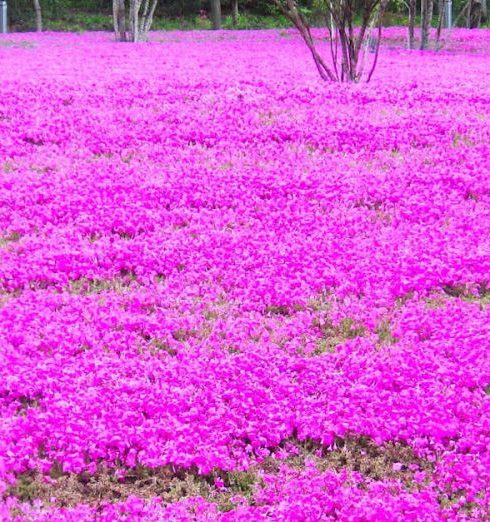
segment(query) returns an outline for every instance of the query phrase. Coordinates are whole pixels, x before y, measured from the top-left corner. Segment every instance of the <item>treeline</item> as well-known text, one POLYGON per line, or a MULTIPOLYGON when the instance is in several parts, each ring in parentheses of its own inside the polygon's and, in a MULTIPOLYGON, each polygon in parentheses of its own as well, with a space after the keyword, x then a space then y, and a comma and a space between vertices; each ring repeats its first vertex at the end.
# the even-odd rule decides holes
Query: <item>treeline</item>
MULTIPOLYGON (((34 30, 36 26, 36 4, 41 8, 44 28, 50 30, 112 30, 113 0, 8 0, 10 31, 34 30)), ((204 29, 213 27, 213 0, 160 0, 156 7, 153 28, 158 29, 204 29)), ((220 0, 221 14, 224 27, 257 28, 280 27, 290 23, 282 16, 272 0, 220 0)), ((477 26, 488 21, 487 10, 488 0, 453 0, 452 7, 455 22, 461 26, 477 26)), ((414 0, 391 0, 384 16, 385 25, 407 24, 407 6, 414 0)), ((321 9, 317 9, 323 0, 302 0, 298 2, 315 24, 322 24, 321 9)), ((434 0, 434 14, 443 8, 445 0, 434 0)), ((421 0, 416 0, 416 12, 420 13, 421 0)))
MULTIPOLYGON (((63 20, 69 28, 76 20, 81 24, 95 24, 95 29, 101 29, 102 20, 112 15, 112 0, 40 0, 44 20, 48 23, 53 21, 55 28, 62 28, 63 20)), ((211 17, 211 2, 207 0, 167 0, 158 2, 155 14, 155 20, 172 20, 177 22, 185 19, 189 23, 194 18, 202 18, 211 17)), ((35 28, 35 13, 33 0, 8 0, 9 20, 12 30, 27 30, 35 28)), ((239 8, 242 15, 248 15, 257 20, 261 17, 270 17, 278 13, 270 0, 239 0, 239 8)), ((223 16, 232 16, 234 0, 221 0, 221 8, 223 16)), ((106 20, 106 24, 111 22, 106 20)))

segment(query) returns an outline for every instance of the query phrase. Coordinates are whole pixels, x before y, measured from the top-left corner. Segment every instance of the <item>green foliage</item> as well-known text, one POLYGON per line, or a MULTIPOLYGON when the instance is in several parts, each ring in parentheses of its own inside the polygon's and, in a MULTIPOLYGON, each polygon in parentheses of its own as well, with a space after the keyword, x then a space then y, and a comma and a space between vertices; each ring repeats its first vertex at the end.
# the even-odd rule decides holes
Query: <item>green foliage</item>
POLYGON ((35 500, 39 495, 39 485, 35 477, 35 473, 31 472, 26 472, 19 475, 14 485, 11 486, 8 490, 8 494, 15 497, 24 502, 29 502, 35 500))
POLYGON ((322 334, 321 338, 316 341, 316 346, 314 350, 311 354, 313 356, 318 356, 327 353, 334 353, 339 345, 350 339, 354 339, 365 335, 366 331, 365 326, 351 318, 347 317, 335 325, 328 321, 324 324, 320 323, 316 318, 313 323, 313 324, 318 327, 322 334))
MULTIPOLYGON (((112 0, 41 0, 45 30, 66 31, 112 30, 112 0)), ((169 0, 159 2, 155 15, 153 29, 166 30, 196 30, 211 29, 209 0, 169 0)), ((237 25, 234 25, 231 15, 232 5, 231 0, 222 0, 222 10, 223 16, 222 25, 224 29, 264 29, 289 27, 290 23, 277 9, 272 0, 239 0, 239 16, 237 25)), ((8 4, 10 28, 12 32, 34 30, 35 20, 32 0, 9 0, 8 4)), ((301 11, 313 26, 325 26, 326 0, 299 0, 298 3, 301 11)), ((407 8, 404 0, 391 0, 388 9, 383 18, 383 25, 407 25, 407 8)), ((466 0, 453 0, 453 13, 455 17, 464 6, 466 0)), ((434 26, 438 24, 437 2, 434 3, 435 15, 433 21, 434 26)), ((354 22, 358 24, 360 19, 356 15, 354 22)))
POLYGON ((245 30, 250 29, 269 29, 290 27, 290 22, 282 15, 259 15, 247 13, 244 13, 239 16, 237 25, 233 25, 233 21, 231 16, 225 17, 222 25, 224 29, 241 29, 245 30))
POLYGON ((253 493, 253 489, 259 480, 256 474, 252 471, 245 471, 241 472, 237 471, 235 472, 230 472, 226 474, 225 479, 226 486, 232 490, 233 492, 241 494, 245 496, 249 496, 253 493))
POLYGON ((198 30, 211 29, 211 21, 207 18, 196 16, 184 16, 186 17, 173 18, 155 17, 153 21, 152 28, 154 30, 198 30))
POLYGON ((392 326, 388 320, 383 320, 378 326, 376 330, 376 334, 378 335, 379 343, 383 345, 389 345, 397 343, 397 338, 393 335, 392 330, 392 326))
POLYGON ((113 22, 111 16, 102 14, 92 14, 88 13, 67 11, 63 15, 56 19, 47 19, 45 22, 45 30, 60 31, 81 32, 89 30, 95 30, 104 31, 113 29, 113 22))

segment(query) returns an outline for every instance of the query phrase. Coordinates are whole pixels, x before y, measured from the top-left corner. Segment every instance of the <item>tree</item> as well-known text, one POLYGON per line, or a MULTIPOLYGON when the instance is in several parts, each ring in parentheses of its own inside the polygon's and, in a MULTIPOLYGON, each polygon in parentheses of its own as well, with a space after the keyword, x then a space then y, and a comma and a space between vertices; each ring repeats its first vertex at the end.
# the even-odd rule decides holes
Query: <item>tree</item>
POLYGON ((33 0, 35 14, 36 26, 36 31, 38 32, 43 32, 42 14, 40 2, 39 0, 33 0))
POLYGON ((469 28, 476 28, 480 27, 483 11, 482 0, 471 0, 470 6, 468 10, 467 21, 466 26, 469 28))
POLYGON ((234 26, 238 25, 239 16, 238 1, 239 0, 232 0, 232 18, 233 24, 234 26))
POLYGON ((154 13, 159 0, 129 0, 129 4, 128 13, 126 10, 126 4, 125 0, 113 0, 113 14, 114 28, 116 36, 116 40, 121 41, 130 41, 135 42, 147 40, 148 35, 153 19, 154 13), (128 26, 126 26, 126 20, 130 20, 128 26))
POLYGON ((443 24, 447 29, 451 23, 451 15, 448 15, 447 11, 449 8, 447 0, 438 0, 438 17, 439 17, 437 26, 436 37, 436 41, 439 42, 440 40, 443 24))
POLYGON ((430 35, 429 31, 431 26, 433 15, 433 0, 421 0, 421 35, 420 50, 423 50, 427 48, 429 43, 430 35))
POLYGON ((487 4, 486 0, 467 0, 459 14, 456 18, 453 25, 457 26, 461 19, 464 18, 465 22, 465 26, 468 28, 475 28, 480 27, 482 21, 487 18, 487 4))
POLYGON ((272 0, 279 9, 295 26, 309 49, 321 78, 326 81, 357 82, 364 76, 365 57, 368 47, 374 54, 371 66, 366 76, 368 82, 371 78, 377 63, 381 34, 382 16, 387 4, 387 0, 319 0, 318 7, 327 21, 327 27, 329 34, 330 60, 325 59, 319 52, 312 34, 310 26, 295 0, 272 0), (354 16, 359 13, 361 17, 361 23, 358 31, 354 31, 354 16), (371 33, 375 25, 377 26, 377 36, 373 37, 371 33))
POLYGON ((219 0, 211 0, 211 12, 212 28, 215 30, 221 29, 221 1, 219 0))
MULTIPOLYGON (((432 26, 432 22, 434 15, 434 0, 420 0, 421 14, 421 21, 420 25, 421 29, 421 36, 419 49, 422 50, 429 48, 430 38, 430 29, 432 26)), ((415 49, 415 41, 414 34, 416 10, 416 0, 409 0, 408 4, 408 11, 409 15, 408 22, 408 49, 415 49)), ((436 41, 439 42, 444 22, 451 19, 447 15, 446 10, 450 8, 448 4, 447 0, 438 0, 437 5, 438 18, 436 34, 436 41)))
POLYGON ((408 9, 409 9, 408 18, 408 30, 409 34, 408 41, 408 45, 409 49, 413 49, 415 45, 415 34, 414 36, 415 28, 416 6, 417 5, 416 0, 409 0, 408 9))
POLYGON ((127 41, 126 27, 126 23, 125 4, 124 0, 113 0, 113 20, 116 39, 118 41, 127 41))

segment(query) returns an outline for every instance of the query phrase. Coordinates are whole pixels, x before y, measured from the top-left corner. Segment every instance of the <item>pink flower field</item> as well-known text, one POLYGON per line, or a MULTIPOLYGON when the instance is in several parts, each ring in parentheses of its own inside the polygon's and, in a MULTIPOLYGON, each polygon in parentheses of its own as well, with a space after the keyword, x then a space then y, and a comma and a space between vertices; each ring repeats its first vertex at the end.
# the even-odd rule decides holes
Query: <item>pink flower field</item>
POLYGON ((0 517, 1 521, 396 521, 489 520, 490 508, 490 31, 452 31, 441 51, 404 51, 405 28, 392 28, 385 33, 376 72, 370 84, 344 85, 321 82, 302 40, 292 31, 152 33, 149 44, 117 44, 111 34, 15 34, 0 37, 0 517))

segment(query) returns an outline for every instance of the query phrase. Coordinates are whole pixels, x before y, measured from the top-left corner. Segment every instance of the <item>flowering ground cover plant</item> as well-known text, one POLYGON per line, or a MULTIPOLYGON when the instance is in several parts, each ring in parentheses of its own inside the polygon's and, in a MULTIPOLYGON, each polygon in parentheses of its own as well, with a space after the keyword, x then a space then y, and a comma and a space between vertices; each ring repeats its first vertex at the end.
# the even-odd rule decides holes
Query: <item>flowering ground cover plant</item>
POLYGON ((105 34, 6 35, 0 41, 0 430, 0 519, 33 521, 192 520, 367 520, 482 520, 490 516, 490 171, 490 37, 486 31, 455 31, 443 51, 423 53, 401 50, 402 29, 387 30, 376 75, 369 85, 326 84, 320 81, 299 38, 293 32, 153 33, 149 43, 135 46, 116 44, 105 34))

